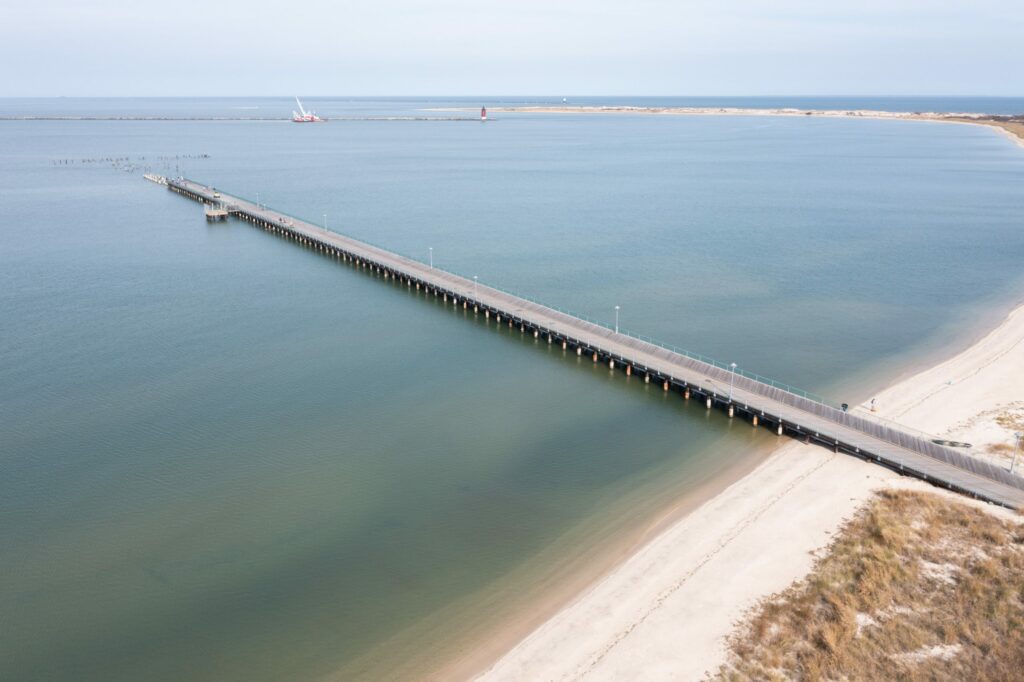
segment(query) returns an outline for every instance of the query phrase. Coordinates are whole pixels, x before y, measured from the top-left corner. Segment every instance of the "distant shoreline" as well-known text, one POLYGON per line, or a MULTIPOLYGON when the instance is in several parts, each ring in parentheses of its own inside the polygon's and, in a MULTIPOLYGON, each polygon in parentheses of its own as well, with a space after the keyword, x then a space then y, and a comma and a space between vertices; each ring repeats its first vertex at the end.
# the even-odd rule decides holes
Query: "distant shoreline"
MULTIPOLYGON (((524 106, 520 107, 492 107, 489 111, 493 113, 591 114, 697 116, 763 116, 872 119, 885 120, 912 120, 983 125, 993 127, 1003 131, 1020 144, 1024 145, 1024 113, 1012 116, 980 113, 898 112, 874 110, 838 110, 779 108, 695 107, 592 106, 524 106)), ((427 110, 436 112, 453 111, 471 111, 464 108, 438 108, 427 110)))
MULTIPOLYGON (((894 112, 875 110, 829 110, 781 108, 685 107, 648 107, 624 106, 545 106, 491 107, 490 113, 589 114, 699 116, 762 116, 875 119, 880 120, 910 120, 983 125, 999 130, 1024 147, 1024 113, 1015 116, 976 113, 894 112)), ((15 116, 0 116, 0 121, 138 121, 161 122, 292 122, 287 117, 217 116, 97 116, 19 115, 15 116)), ((325 120, 346 121, 480 121, 478 116, 343 116, 325 120)), ((452 108, 430 108, 423 111, 460 113, 475 112, 475 108, 456 107, 452 108)))

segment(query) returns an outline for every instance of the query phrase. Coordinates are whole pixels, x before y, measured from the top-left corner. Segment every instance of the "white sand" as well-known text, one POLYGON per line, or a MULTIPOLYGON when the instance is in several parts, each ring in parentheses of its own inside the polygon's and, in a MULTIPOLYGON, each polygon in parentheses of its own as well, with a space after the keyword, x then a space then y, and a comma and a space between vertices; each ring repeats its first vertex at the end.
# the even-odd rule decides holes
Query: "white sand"
MULTIPOLYGON (((915 488, 949 494, 918 481, 902 478, 880 467, 817 447, 789 441, 769 456, 759 468, 661 534, 513 648, 479 679, 489 680, 547 680, 698 679, 724 661, 725 640, 748 609, 807 574, 814 560, 846 520, 877 490, 884 487, 915 488)), ((897 419, 909 426, 977 442, 1006 442, 1007 431, 993 424, 995 417, 1010 405, 1024 406, 1024 308, 1018 309, 985 338, 956 357, 877 394, 878 414, 897 419)))

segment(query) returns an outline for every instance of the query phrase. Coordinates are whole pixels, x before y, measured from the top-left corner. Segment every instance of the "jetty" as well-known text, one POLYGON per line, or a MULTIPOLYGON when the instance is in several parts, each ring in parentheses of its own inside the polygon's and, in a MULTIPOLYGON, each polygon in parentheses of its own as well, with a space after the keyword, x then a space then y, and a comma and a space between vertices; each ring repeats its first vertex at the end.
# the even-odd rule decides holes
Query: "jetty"
POLYGON ((205 217, 208 222, 219 222, 226 221, 229 216, 229 212, 221 205, 216 204, 206 205, 205 212, 205 217))
POLYGON ((702 400, 707 409, 721 409, 731 418, 742 418, 759 427, 870 461, 948 489, 1009 508, 1024 509, 1024 479, 1002 468, 934 442, 928 437, 866 414, 853 413, 798 390, 677 349, 668 348, 509 293, 337 233, 185 178, 162 179, 169 190, 274 234, 395 283, 421 291, 501 325, 506 325, 547 344, 557 344, 564 351, 588 358, 690 400, 702 400))

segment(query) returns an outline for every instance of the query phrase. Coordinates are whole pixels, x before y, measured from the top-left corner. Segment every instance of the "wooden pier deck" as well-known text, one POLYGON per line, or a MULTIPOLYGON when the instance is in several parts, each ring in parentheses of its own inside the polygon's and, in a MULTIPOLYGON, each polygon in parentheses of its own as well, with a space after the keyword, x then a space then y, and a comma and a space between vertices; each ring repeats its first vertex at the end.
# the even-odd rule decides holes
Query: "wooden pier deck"
POLYGON ((775 431, 878 463, 960 493, 1012 508, 1024 509, 1024 480, 1006 470, 935 443, 898 426, 864 415, 851 413, 778 386, 578 318, 565 313, 325 229, 186 179, 167 179, 167 188, 196 201, 223 206, 232 216, 345 261, 445 299, 457 305, 561 347, 662 386, 664 390, 703 399, 709 409, 717 407, 775 431))

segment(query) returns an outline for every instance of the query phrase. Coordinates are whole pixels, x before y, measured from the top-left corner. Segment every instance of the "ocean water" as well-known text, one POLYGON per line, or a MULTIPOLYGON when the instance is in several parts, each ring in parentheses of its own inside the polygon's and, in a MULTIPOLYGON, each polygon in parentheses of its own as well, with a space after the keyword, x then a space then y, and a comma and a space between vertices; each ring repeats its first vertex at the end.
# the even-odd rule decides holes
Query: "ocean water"
MULTIPOLYGON (((1024 152, 996 132, 978 127, 915 122, 725 118, 505 115, 488 122, 336 121, 313 127, 274 122, 0 121, 0 468, 0 609, 0 677, 7 679, 213 679, 402 678, 431 669, 530 606, 570 571, 601 564, 601 548, 637 531, 674 501, 723 473, 763 457, 775 437, 435 301, 364 275, 239 223, 206 225, 200 207, 141 179, 141 171, 178 172, 424 261, 433 248, 434 264, 608 323, 619 304, 622 327, 842 400, 858 400, 901 370, 948 351, 1022 298, 1024 152), (90 160, 125 156, 133 170, 90 160)), ((249 105, 217 100, 45 101, 46 113, 75 116, 108 109, 174 115, 249 105)), ((416 114, 423 100, 335 101, 319 109, 327 115, 416 114)), ((0 115, 39 110, 38 102, 0 99, 0 115)), ((291 110, 282 99, 257 101, 264 108, 291 110)), ((954 99, 949 110, 974 109, 954 99)))

